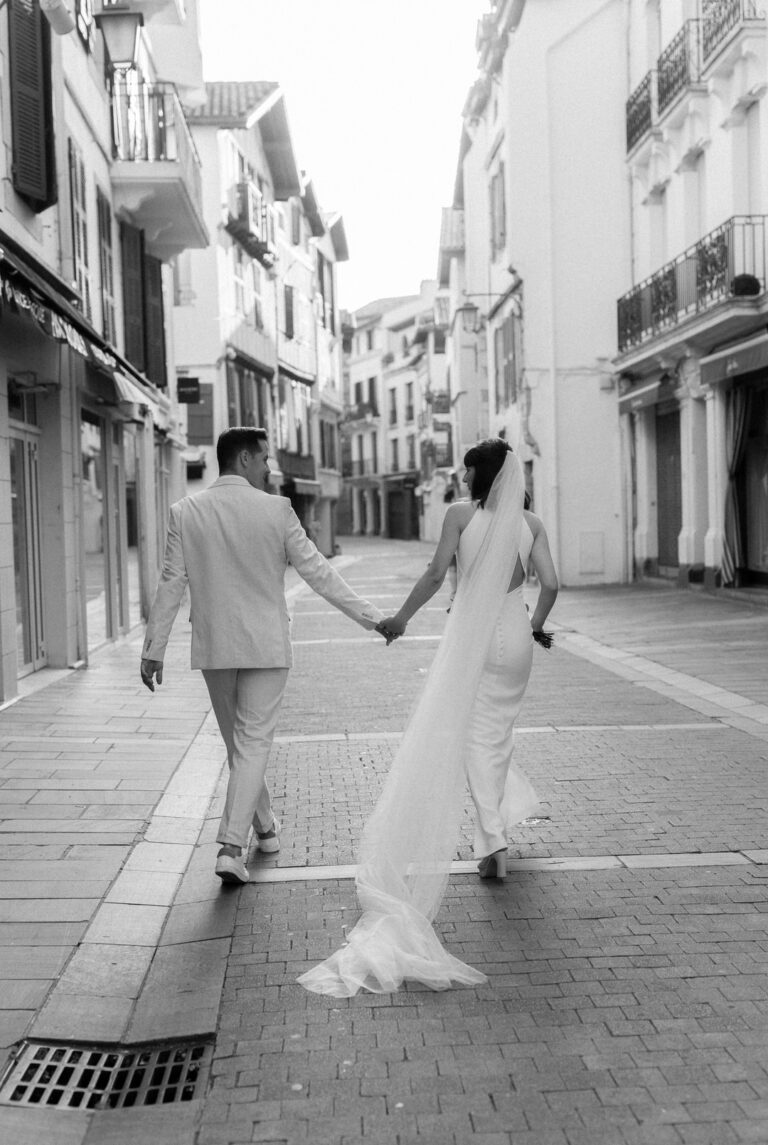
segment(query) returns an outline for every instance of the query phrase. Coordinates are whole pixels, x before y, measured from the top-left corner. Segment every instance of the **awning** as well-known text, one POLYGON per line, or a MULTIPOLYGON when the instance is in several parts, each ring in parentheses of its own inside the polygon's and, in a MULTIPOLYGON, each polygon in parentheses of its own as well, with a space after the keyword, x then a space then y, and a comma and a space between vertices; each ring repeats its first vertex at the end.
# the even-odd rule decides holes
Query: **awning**
POLYGON ((768 368, 768 334, 761 333, 731 347, 700 359, 701 383, 715 384, 736 376, 768 368))
POLYGON ((619 414, 625 414, 655 404, 659 397, 660 384, 658 380, 630 391, 619 398, 619 414))
POLYGON ((120 371, 115 369, 112 376, 119 396, 121 405, 141 406, 151 413, 156 424, 161 421, 160 410, 157 402, 137 384, 120 371))

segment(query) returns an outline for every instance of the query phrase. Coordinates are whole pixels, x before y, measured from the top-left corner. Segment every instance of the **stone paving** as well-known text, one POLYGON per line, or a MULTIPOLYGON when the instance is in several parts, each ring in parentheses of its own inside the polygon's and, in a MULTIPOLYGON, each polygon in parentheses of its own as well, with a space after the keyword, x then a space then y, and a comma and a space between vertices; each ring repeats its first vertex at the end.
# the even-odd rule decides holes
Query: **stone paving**
MULTIPOLYGON (((483 988, 436 993, 410 986, 393 996, 364 995, 342 1001, 306 994, 294 979, 337 946, 356 917, 353 871, 355 845, 435 648, 447 604, 444 592, 413 621, 407 638, 387 649, 292 580, 295 657, 272 766, 272 789, 284 829, 280 855, 251 859, 252 885, 225 893, 211 872, 222 797, 221 753, 201 679, 187 670, 187 629, 179 622, 163 687, 155 697, 142 689, 136 671, 140 635, 99 653, 89 671, 62 675, 0 713, 1 1041, 7 1047, 25 1035, 127 1042, 216 1033, 213 1073, 206 1100, 168 1109, 82 1113, 0 1107, 0 1137, 18 1143, 270 1143, 327 1145, 550 1145, 768 1141, 768 1010, 765 813, 768 796, 768 609, 660 586, 564 592, 552 617, 559 641, 551 654, 538 650, 516 742, 517 757, 540 791, 543 817, 519 830, 506 883, 479 882, 471 862, 469 803, 451 883, 436 925, 449 947, 490 976, 483 988)), ((393 612, 431 555, 425 544, 343 539, 342 573, 365 595, 393 612)))

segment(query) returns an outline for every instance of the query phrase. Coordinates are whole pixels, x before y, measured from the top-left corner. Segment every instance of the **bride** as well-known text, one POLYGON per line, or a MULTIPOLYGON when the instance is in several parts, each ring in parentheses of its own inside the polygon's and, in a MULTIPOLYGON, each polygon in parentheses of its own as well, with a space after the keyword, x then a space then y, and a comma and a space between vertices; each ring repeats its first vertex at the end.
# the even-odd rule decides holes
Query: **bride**
POLYGON ((558 583, 544 527, 538 517, 524 509, 525 491, 521 465, 509 445, 501 439, 488 439, 471 448, 464 457, 470 500, 449 506, 436 554, 396 615, 381 624, 392 636, 402 635, 411 617, 437 592, 455 555, 459 582, 446 627, 422 693, 410 717, 378 802, 366 825, 359 850, 356 883, 362 914, 341 949, 297 979, 308 990, 337 997, 353 996, 360 988, 382 993, 393 992, 408 978, 437 989, 482 983, 486 976, 447 953, 430 925, 440 905, 458 844, 466 778, 477 813, 474 844, 480 878, 505 877, 508 828, 536 810, 536 796, 528 780, 511 766, 512 731, 529 678, 534 638, 547 643, 541 628, 557 597, 558 583), (522 595, 527 561, 531 560, 541 587, 533 615, 529 617, 522 595))

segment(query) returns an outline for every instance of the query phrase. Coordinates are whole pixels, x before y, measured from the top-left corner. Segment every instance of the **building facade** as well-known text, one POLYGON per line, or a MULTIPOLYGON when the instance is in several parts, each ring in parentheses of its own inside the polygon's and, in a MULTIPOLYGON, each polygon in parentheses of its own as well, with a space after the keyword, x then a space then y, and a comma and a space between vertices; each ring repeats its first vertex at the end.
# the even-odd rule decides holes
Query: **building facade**
POLYGON ((335 544, 335 507, 340 485, 338 437, 341 403, 341 339, 336 292, 336 263, 347 257, 342 218, 322 212, 310 180, 300 171, 292 143, 283 92, 276 82, 207 83, 205 101, 192 115, 192 131, 203 161, 205 218, 216 241, 208 250, 188 252, 178 263, 177 304, 174 314, 180 378, 187 380, 193 400, 187 403, 187 468, 190 490, 204 487, 216 479, 215 440, 230 425, 261 425, 269 431, 272 487, 290 499, 303 524, 328 556, 335 544))
POLYGON ((537 0, 497 0, 478 27, 479 74, 465 102, 453 203, 443 212, 439 277, 450 296, 449 361, 459 452, 487 433, 506 437, 523 460, 535 510, 544 518, 562 581, 570 585, 622 581, 628 574, 616 386, 611 363, 616 346, 613 294, 628 272, 629 231, 625 171, 617 160, 623 141, 623 116, 612 104, 626 92, 626 4, 621 0, 577 0, 557 6, 537 0))
POLYGON ((635 570, 713 586, 768 584, 768 283, 767 279, 768 149, 765 142, 768 80, 766 13, 761 6, 736 0, 632 4, 629 38, 630 79, 626 110, 625 162, 631 189, 631 260, 617 309, 621 423, 635 570))
POLYGON ((423 506, 420 495, 422 433, 424 429, 422 416, 429 379, 424 348, 428 332, 434 327, 436 281, 424 280, 418 295, 381 299, 364 306, 348 317, 345 340, 345 409, 342 427, 343 461, 346 507, 343 526, 354 534, 378 535, 413 540, 421 535, 423 506))
POLYGON ((34 671, 83 664, 96 647, 127 632, 146 614, 156 579, 168 506, 183 490, 182 436, 174 383, 174 349, 169 320, 172 303, 172 261, 183 250, 208 244, 200 191, 200 164, 187 124, 188 109, 202 94, 196 2, 94 4, 79 0, 46 16, 34 0, 8 0, 0 16, 0 105, 2 109, 0 269, 0 702, 17 696, 21 680, 34 671))

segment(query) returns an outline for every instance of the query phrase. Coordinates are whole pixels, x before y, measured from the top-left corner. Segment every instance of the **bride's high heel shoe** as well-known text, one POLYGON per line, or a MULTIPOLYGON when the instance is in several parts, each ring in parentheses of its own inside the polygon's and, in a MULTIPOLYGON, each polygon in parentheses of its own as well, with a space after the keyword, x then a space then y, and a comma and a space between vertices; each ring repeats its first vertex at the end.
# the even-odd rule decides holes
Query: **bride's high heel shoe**
POLYGON ((481 879, 497 878, 503 880, 506 875, 506 868, 507 854, 506 849, 501 849, 496 852, 484 857, 480 862, 478 868, 478 872, 481 879))

